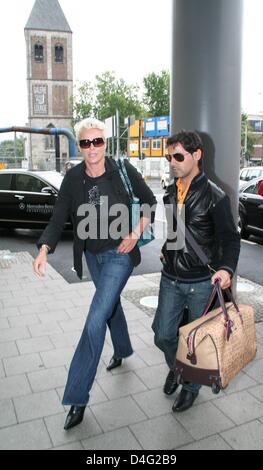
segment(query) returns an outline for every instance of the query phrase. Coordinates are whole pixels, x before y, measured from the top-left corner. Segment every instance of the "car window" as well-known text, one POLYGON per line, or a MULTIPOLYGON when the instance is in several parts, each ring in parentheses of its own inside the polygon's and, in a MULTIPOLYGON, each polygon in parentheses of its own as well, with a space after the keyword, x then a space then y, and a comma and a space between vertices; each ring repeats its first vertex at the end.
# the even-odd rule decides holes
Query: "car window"
POLYGON ((260 174, 260 170, 256 169, 253 169, 249 170, 249 171, 247 180, 250 181, 250 180, 255 178, 259 176, 260 174))
POLYGON ((251 185, 243 191, 244 193, 257 194, 258 194, 258 187, 257 183, 252 185, 251 185))
POLYGON ((249 170, 245 169, 247 170, 242 170, 240 174, 240 180, 241 180, 245 181, 246 179, 247 171, 249 170))
POLYGON ((42 181, 35 177, 30 175, 22 174, 17 174, 16 177, 15 189, 16 191, 37 192, 41 192, 42 188, 46 186, 42 181))
POLYGON ((12 174, 0 174, 0 190, 10 190, 11 188, 12 174))

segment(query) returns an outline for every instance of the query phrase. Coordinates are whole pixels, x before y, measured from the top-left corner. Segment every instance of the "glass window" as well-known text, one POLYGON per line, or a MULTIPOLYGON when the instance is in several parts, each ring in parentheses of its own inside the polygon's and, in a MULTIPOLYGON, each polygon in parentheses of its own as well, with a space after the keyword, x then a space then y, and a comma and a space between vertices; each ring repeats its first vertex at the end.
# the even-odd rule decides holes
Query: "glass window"
POLYGON ((256 184, 254 184, 250 186, 243 191, 244 193, 257 194, 258 194, 258 185, 256 184))
POLYGON ((254 121, 254 127, 255 131, 256 131, 260 132, 261 130, 261 122, 259 121, 254 121))
POLYGON ((259 176, 259 170, 257 169, 251 169, 253 170, 249 170, 247 180, 249 181, 259 176))
POLYGON ((149 149, 149 141, 147 140, 142 140, 142 149, 149 149))
POLYGON ((36 177, 30 175, 22 174, 17 174, 16 177, 16 186, 15 184, 16 191, 37 192, 41 192, 42 188, 46 186, 43 182, 36 177))
POLYGON ((248 170, 246 169, 244 170, 242 170, 240 174, 240 180, 245 181, 246 181, 246 177, 247 173, 248 170))
POLYGON ((58 63, 63 63, 63 57, 64 53, 63 48, 61 45, 56 45, 55 48, 55 62, 58 63))
POLYGON ((34 57, 36 62, 41 63, 42 63, 44 59, 43 50, 43 45, 39 44, 35 44, 34 49, 34 57))
POLYGON ((0 174, 0 191, 3 190, 10 190, 11 188, 12 174, 0 174))
POLYGON ((152 143, 152 149, 160 149, 161 147, 161 141, 159 140, 153 140, 152 143))

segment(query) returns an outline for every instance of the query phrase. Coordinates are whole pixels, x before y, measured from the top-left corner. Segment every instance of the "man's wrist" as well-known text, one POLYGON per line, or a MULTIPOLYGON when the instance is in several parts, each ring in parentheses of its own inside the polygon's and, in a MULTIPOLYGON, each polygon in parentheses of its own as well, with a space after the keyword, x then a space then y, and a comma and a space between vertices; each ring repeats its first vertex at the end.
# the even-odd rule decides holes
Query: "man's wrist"
POLYGON ((48 245, 44 244, 42 244, 39 250, 41 252, 46 252, 44 253, 48 254, 50 250, 50 247, 48 245))

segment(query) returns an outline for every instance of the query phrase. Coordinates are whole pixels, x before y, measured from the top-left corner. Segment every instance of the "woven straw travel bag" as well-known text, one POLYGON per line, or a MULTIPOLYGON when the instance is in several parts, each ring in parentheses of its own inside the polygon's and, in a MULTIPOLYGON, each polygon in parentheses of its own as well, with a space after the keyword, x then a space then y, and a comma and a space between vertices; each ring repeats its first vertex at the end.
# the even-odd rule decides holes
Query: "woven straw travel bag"
POLYGON ((256 334, 253 308, 248 305, 241 305, 237 306, 231 294, 230 293, 232 302, 225 304, 219 283, 216 284, 203 315, 198 319, 184 326, 179 329, 179 341, 175 364, 175 371, 178 377, 178 382, 182 383, 186 381, 204 385, 211 386, 214 393, 218 393, 222 389, 226 388, 232 378, 247 364, 254 359, 257 350, 256 343, 256 334), (220 307, 207 313, 216 295, 218 295, 220 307))

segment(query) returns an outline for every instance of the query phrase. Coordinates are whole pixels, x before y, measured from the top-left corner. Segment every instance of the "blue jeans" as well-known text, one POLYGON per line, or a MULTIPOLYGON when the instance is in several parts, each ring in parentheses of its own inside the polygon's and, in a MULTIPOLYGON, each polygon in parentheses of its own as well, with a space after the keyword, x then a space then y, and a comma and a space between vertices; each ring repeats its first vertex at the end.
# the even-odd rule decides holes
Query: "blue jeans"
POLYGON ((126 321, 120 301, 120 295, 133 269, 133 264, 128 254, 118 254, 116 249, 112 249, 96 255, 86 251, 85 255, 87 263, 91 276, 96 288, 96 291, 92 300, 83 331, 71 363, 62 403, 65 405, 70 405, 85 406, 89 400, 89 393, 93 384, 104 343, 107 325, 109 327, 115 355, 122 358, 132 355, 133 351, 130 340, 126 321))
MULTIPOLYGON (((155 334, 154 339, 156 346, 164 352, 166 361, 169 368, 173 370, 175 358, 178 345, 178 331, 185 307, 188 306, 189 316, 188 321, 190 322, 200 317, 206 305, 213 287, 210 280, 194 283, 184 283, 171 280, 163 275, 161 279, 158 305, 152 327, 155 334)), ((198 392, 201 386, 200 384, 184 383, 183 388, 192 392, 198 392)))

